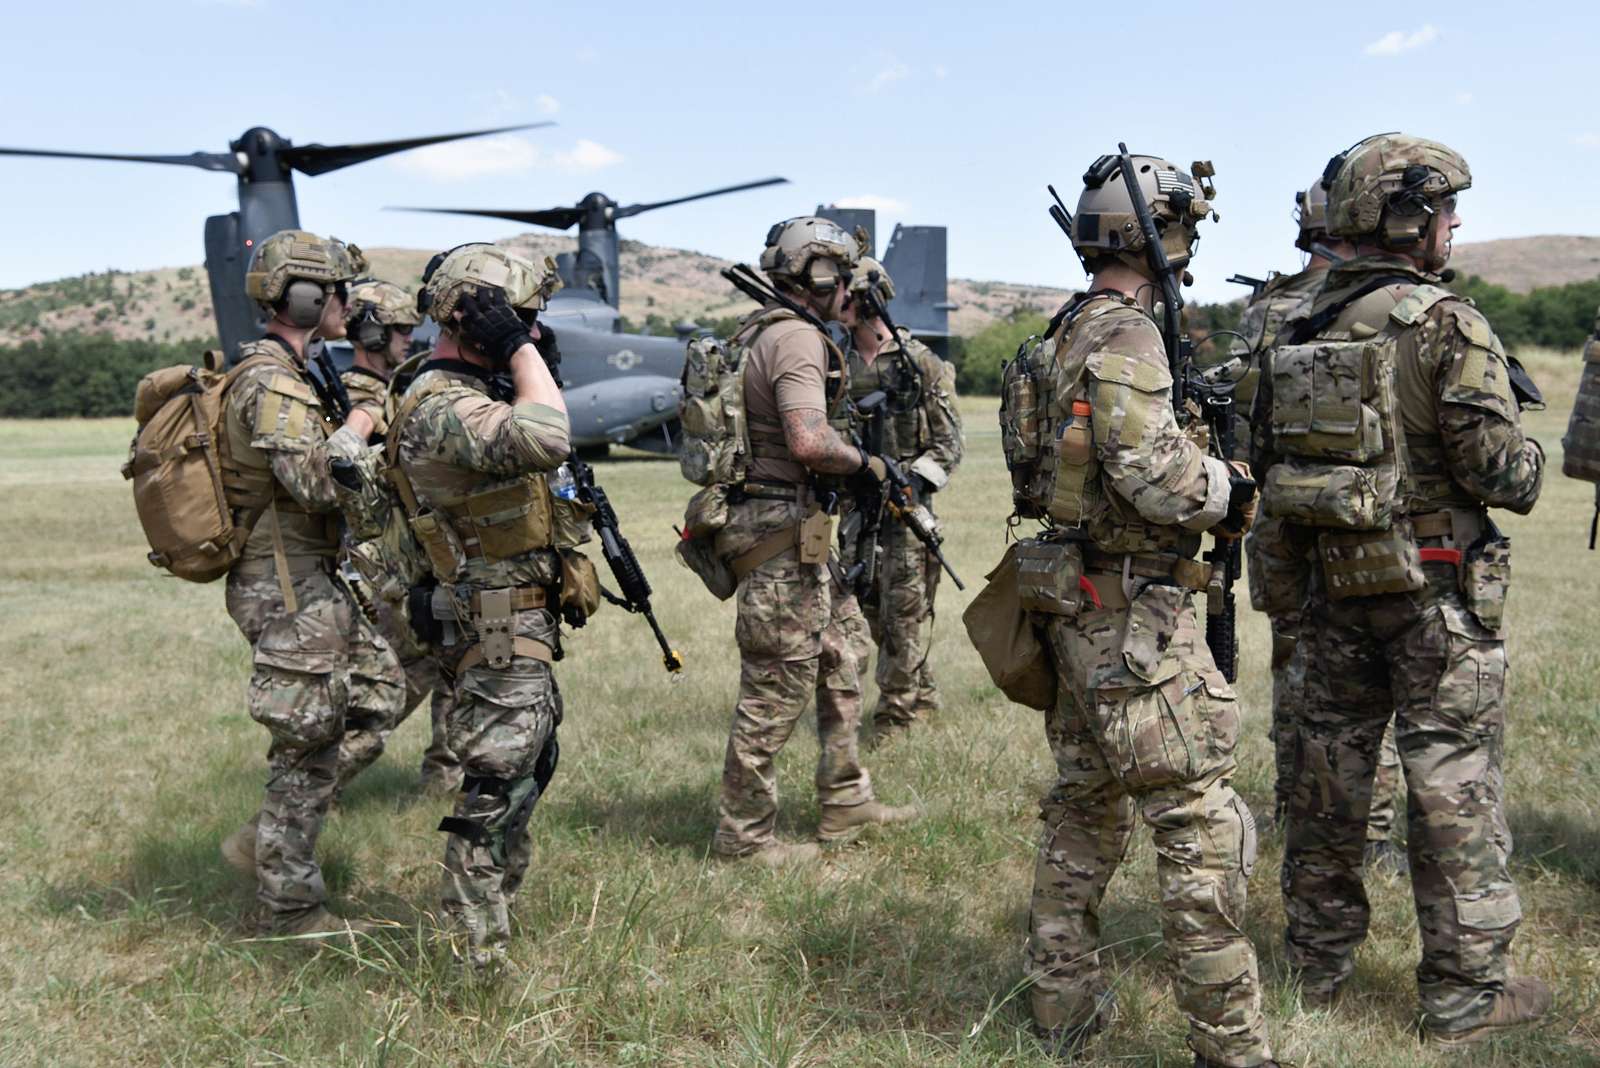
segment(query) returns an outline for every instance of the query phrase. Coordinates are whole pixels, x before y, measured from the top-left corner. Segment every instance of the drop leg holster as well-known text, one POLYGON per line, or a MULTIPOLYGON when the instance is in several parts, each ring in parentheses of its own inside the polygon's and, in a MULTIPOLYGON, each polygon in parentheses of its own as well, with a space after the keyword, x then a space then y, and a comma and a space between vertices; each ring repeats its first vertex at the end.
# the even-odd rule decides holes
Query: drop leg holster
POLYGON ((462 837, 475 846, 487 846, 495 862, 503 866, 507 861, 507 844, 521 840, 535 806, 553 777, 559 760, 559 746, 554 729, 540 752, 531 774, 514 779, 466 774, 461 788, 467 793, 469 805, 479 797, 487 795, 506 798, 506 807, 498 817, 487 821, 450 815, 440 820, 437 830, 462 837))

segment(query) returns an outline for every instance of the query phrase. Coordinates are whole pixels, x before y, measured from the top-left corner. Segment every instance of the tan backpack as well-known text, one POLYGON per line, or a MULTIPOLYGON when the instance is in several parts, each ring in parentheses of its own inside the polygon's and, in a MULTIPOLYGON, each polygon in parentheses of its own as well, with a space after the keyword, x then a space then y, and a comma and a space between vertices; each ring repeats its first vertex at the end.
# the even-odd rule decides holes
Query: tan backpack
POLYGON ((221 372, 222 354, 211 350, 204 357, 206 366, 178 365, 148 373, 138 384, 135 402, 136 431, 121 475, 132 482, 136 511, 151 551, 146 555, 152 564, 191 582, 210 582, 227 573, 239 556, 262 509, 251 511, 242 523, 236 525, 224 491, 221 456, 225 390, 244 370, 268 358, 247 359, 228 372, 221 372))

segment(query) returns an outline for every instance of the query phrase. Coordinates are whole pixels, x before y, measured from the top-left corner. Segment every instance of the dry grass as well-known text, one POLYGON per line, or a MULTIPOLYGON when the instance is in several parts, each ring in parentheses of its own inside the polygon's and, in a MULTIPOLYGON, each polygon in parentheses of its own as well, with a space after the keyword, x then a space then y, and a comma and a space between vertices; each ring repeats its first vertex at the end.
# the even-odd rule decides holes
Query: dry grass
MULTIPOLYGON (((947 709, 930 730, 870 761, 882 797, 925 804, 928 819, 843 852, 807 875, 721 867, 707 858, 720 760, 736 682, 731 606, 717 603, 667 555, 687 486, 668 462, 629 459, 600 469, 657 587, 663 622, 689 661, 685 679, 669 684, 642 623, 613 610, 574 637, 559 675, 568 699, 561 771, 534 820, 536 862, 516 907, 519 974, 493 987, 465 984, 431 938, 441 806, 412 796, 425 726, 409 722, 328 825, 322 849, 337 908, 394 922, 355 955, 247 941, 239 921, 252 895, 218 860, 216 842, 252 810, 260 789, 265 738, 241 707, 247 652, 222 609, 221 589, 162 580, 145 562, 127 491, 116 472, 130 427, 111 422, 0 423, 0 677, 6 696, 0 782, 0 1063, 8 1065, 1046 1065, 1016 998, 1039 797, 1051 767, 1038 715, 1006 705, 991 689, 957 622, 963 598, 945 589, 935 654, 947 709)), ((1592 640, 1600 561, 1583 550, 1592 491, 1560 477, 1555 463, 1536 517, 1503 522, 1517 544, 1512 653, 1518 674, 1507 750, 1510 808, 1527 919, 1516 947, 1518 967, 1551 978, 1560 999, 1543 1030, 1450 1057, 1419 1046, 1413 1036, 1415 925, 1405 881, 1376 884, 1374 934, 1359 958, 1353 999, 1336 1014, 1302 1012, 1279 950, 1282 914, 1274 877, 1282 843, 1269 836, 1253 886, 1249 927, 1261 951, 1272 1035, 1283 1056, 1303 1066, 1599 1064, 1600 916, 1600 657, 1592 640)), ((1107 933, 1125 1015, 1088 1064, 1187 1065, 1180 1021, 1163 976, 1149 839, 1141 834, 1106 903, 1107 933)), ((1007 490, 990 400, 968 401, 969 459, 943 500, 954 563, 975 588, 1000 551, 1007 490)), ((1265 622, 1247 618, 1242 697, 1249 717, 1238 784, 1259 811, 1270 797, 1265 622)), ((782 833, 797 838, 814 826, 814 735, 802 731, 782 758, 782 833)), ((1553 401, 1530 425, 1555 454, 1578 368, 1571 355, 1536 354, 1531 362, 1553 401)))

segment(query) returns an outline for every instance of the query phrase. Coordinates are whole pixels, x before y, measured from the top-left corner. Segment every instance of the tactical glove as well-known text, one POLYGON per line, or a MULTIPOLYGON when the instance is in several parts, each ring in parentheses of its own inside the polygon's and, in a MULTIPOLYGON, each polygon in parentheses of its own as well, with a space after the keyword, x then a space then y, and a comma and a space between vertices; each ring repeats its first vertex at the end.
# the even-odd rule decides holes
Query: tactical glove
POLYGON ((533 335, 506 298, 504 290, 498 287, 480 287, 474 292, 465 293, 458 302, 461 337, 486 357, 498 370, 508 367, 512 355, 524 345, 533 344, 533 335))
POLYGON ((1230 476, 1230 499, 1228 511, 1215 530, 1218 537, 1229 539, 1242 537, 1251 527, 1256 516, 1258 496, 1257 485, 1246 462, 1229 460, 1230 476))
POLYGON ((862 466, 850 477, 858 492, 864 495, 879 493, 888 474, 887 466, 882 458, 871 454, 858 446, 857 448, 861 458, 862 466))

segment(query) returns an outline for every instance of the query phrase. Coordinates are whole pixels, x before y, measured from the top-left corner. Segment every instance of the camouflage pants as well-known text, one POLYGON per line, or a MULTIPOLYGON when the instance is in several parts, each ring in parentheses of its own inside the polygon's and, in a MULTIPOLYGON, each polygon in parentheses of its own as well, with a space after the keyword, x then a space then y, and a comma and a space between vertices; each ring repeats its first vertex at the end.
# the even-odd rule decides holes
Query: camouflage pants
MULTIPOLYGON (((340 751, 339 790, 380 757, 390 735, 407 719, 425 697, 431 696, 430 710, 431 730, 430 743, 423 757, 421 775, 424 784, 437 780, 454 788, 461 776, 459 764, 447 745, 446 722, 453 699, 450 686, 442 682, 436 657, 412 635, 404 610, 388 601, 375 597, 370 599, 377 618, 377 629, 397 656, 406 692, 393 703, 399 712, 389 721, 374 724, 373 729, 350 731, 352 723, 371 722, 365 711, 352 707, 347 723, 347 734, 340 751)), ((353 655, 352 676, 371 675, 370 658, 353 655)), ((382 685, 394 685, 394 679, 384 679, 382 685)))
POLYGON ((347 592, 320 568, 307 570, 293 579, 298 611, 287 614, 276 575, 241 565, 227 577, 227 610, 253 649, 253 669, 246 696, 249 714, 269 730, 268 779, 255 837, 258 890, 265 925, 271 927, 324 902, 326 889, 314 853, 322 823, 336 790, 340 746, 346 730, 346 715, 353 706, 373 710, 375 715, 393 717, 381 702, 399 699, 399 688, 376 686, 373 680, 397 679, 400 671, 391 650, 365 626, 347 592), (352 650, 360 647, 368 658, 359 677, 353 671, 352 650))
POLYGON ((1288 924, 1286 939, 1289 961, 1303 971, 1308 989, 1333 990, 1351 974, 1355 950, 1366 935, 1370 913, 1362 882, 1362 849, 1376 763, 1384 730, 1392 715, 1408 793, 1407 842, 1423 951, 1417 973, 1421 1002, 1429 1027, 1469 1027, 1507 976, 1508 949, 1520 920, 1519 899, 1507 867, 1512 842, 1503 809, 1502 753, 1507 671, 1504 642, 1465 607, 1451 567, 1429 564, 1429 585, 1419 592, 1329 601, 1315 578, 1308 609, 1319 625, 1305 630, 1306 703, 1297 721, 1302 775, 1293 796, 1282 876, 1288 924))
MULTIPOLYGON (((862 701, 859 668, 867 655, 868 629, 854 597, 838 588, 824 565, 802 565, 793 549, 753 570, 738 586, 735 637, 742 657, 739 696, 726 749, 714 850, 725 855, 744 855, 773 842, 778 800, 774 762, 814 695, 820 751, 815 780, 819 800, 823 805, 854 806, 874 799, 869 775, 857 755, 862 701)), ((734 555, 766 533, 800 517, 800 508, 779 502, 751 501, 736 506, 733 521, 719 536, 719 547, 732 545, 724 554, 734 555)))
MULTIPOLYGON (((1276 779, 1274 817, 1282 825, 1298 775, 1294 717, 1304 700, 1305 673, 1304 654, 1298 646, 1299 627, 1314 561, 1314 547, 1303 532, 1277 519, 1263 519, 1253 526, 1244 543, 1252 608, 1269 614, 1272 638, 1271 663, 1273 682, 1272 717, 1268 732, 1274 747, 1276 779)), ((1396 821, 1395 796, 1402 787, 1400 765, 1392 727, 1384 734, 1367 833, 1368 842, 1390 840, 1396 821)))
POLYGON ((1046 731, 1057 765, 1058 781, 1040 804, 1044 826, 1036 868, 1025 966, 1035 1020, 1044 1028, 1071 1027, 1089 1020, 1108 985, 1099 968, 1100 902, 1130 840, 1136 811, 1154 833, 1164 941, 1175 973, 1177 1002, 1190 1018, 1189 1045, 1217 1065, 1257 1065, 1270 1057, 1253 946, 1240 927, 1246 905, 1246 881, 1255 860, 1255 822, 1231 785, 1239 718, 1235 696, 1215 667, 1187 592, 1166 586, 1147 586, 1127 609, 1089 609, 1075 618, 1043 617, 1060 685, 1056 707, 1046 713, 1046 731))
POLYGON ((887 520, 881 537, 882 549, 876 587, 862 609, 879 653, 875 672, 879 695, 873 718, 880 727, 886 724, 907 725, 939 710, 940 700, 928 659, 931 646, 934 606, 940 570, 932 555, 900 524, 887 520))
MULTIPOLYGON (((478 825, 485 832, 475 840, 460 833, 450 833, 445 846, 442 911, 467 941, 470 962, 480 967, 504 956, 510 935, 509 907, 531 861, 526 815, 514 812, 509 795, 533 776, 536 763, 562 719, 562 701, 549 663, 517 654, 506 668, 492 668, 481 661, 463 671, 456 669, 470 645, 465 642, 442 651, 441 664, 453 681, 453 702, 447 723, 449 748, 458 758, 466 778, 452 815, 478 825)), ((541 609, 516 612, 515 634, 554 647, 557 623, 549 612, 541 609)))

